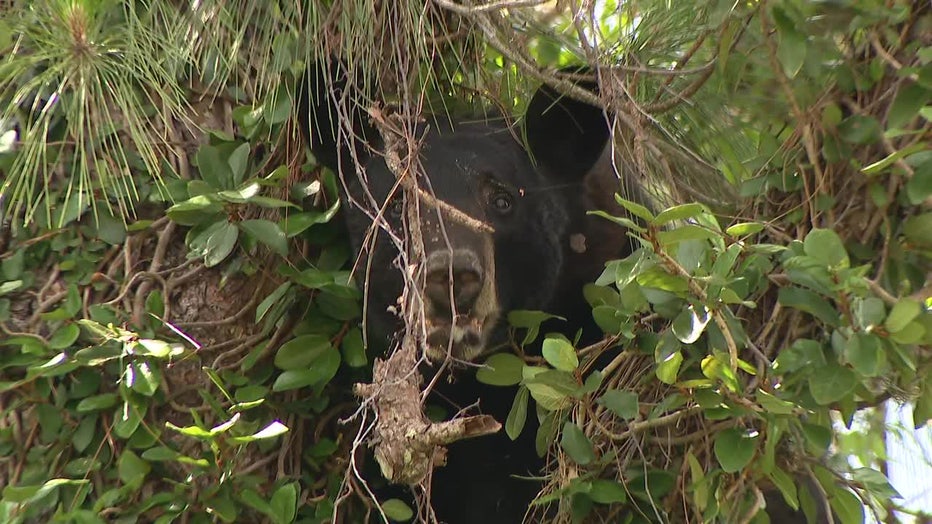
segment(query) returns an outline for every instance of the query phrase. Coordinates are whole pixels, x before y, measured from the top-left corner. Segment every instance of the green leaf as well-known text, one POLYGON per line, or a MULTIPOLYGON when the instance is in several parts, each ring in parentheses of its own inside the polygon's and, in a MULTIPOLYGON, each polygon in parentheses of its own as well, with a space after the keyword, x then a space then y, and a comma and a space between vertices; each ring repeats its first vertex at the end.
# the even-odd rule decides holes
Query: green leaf
POLYGON ((804 241, 804 250, 806 254, 822 262, 830 267, 839 268, 844 268, 849 266, 849 259, 843 243, 841 239, 833 230, 816 228, 810 231, 807 235, 804 241))
POLYGON ((289 431, 288 427, 278 421, 274 421, 257 432, 251 435, 243 436, 231 437, 230 442, 237 444, 244 444, 255 441, 274 438, 283 434, 289 431))
POLYGON ((129 402, 125 402, 120 406, 115 409, 114 420, 114 434, 121 438, 128 439, 138 428, 142 421, 139 409, 129 402))
POLYGON ((700 365, 703 375, 710 379, 722 381, 731 391, 736 392, 740 390, 740 386, 737 378, 734 372, 729 366, 729 357, 725 352, 714 351, 713 355, 708 355, 703 358, 700 365))
MULTIPOLYGON (((6 251, 7 258, 0 260, 0 275, 6 280, 18 280, 23 276, 25 264, 25 256, 26 250, 22 248, 14 251, 10 255, 10 251, 6 251)), ((3 291, 0 291, 0 295, 2 295, 3 291)))
POLYGON ((565 408, 570 403, 570 396, 577 386, 571 377, 560 381, 560 374, 566 375, 566 372, 558 371, 549 371, 543 368, 535 368, 525 367, 522 371, 524 375, 524 382, 531 395, 540 406, 549 411, 556 411, 565 408), (550 378, 546 379, 545 373, 551 373, 550 378), (544 375, 545 380, 537 381, 544 375))
POLYGON ((654 219, 654 215, 644 206, 633 201, 627 200, 616 194, 615 197, 616 202, 633 215, 647 222, 652 222, 654 219))
POLYGON ((239 229, 221 216, 215 221, 205 225, 200 225, 193 228, 187 233, 186 242, 190 250, 189 258, 205 257, 205 265, 217 265, 232 252, 239 234, 239 229))
POLYGON ((231 429, 238 423, 241 417, 241 413, 234 413, 232 417, 228 420, 217 425, 213 427, 209 430, 209 436, 213 437, 220 434, 228 432, 231 429))
POLYGON ((591 443, 588 438, 579 426, 567 420, 563 427, 560 444, 569 457, 578 464, 583 465, 587 465, 596 459, 595 453, 591 443))
POLYGON ((40 438, 43 441, 50 441, 57 437, 61 432, 63 421, 62 413, 60 409, 48 403, 40 403, 35 408, 41 429, 40 438))
POLYGON ((837 326, 840 322, 840 318, 839 314, 827 301, 817 294, 809 290, 796 287, 786 287, 780 289, 778 293, 778 302, 785 307, 791 307, 809 313, 823 322, 831 326, 837 326))
POLYGON ((616 389, 612 389, 605 392, 598 400, 598 404, 602 405, 623 419, 628 420, 635 418, 638 414, 638 394, 633 391, 625 391, 616 389))
POLYGON ((662 245, 668 248, 680 242, 691 240, 701 240, 715 238, 720 235, 716 232, 701 226, 693 224, 687 224, 676 227, 675 229, 657 232, 657 238, 662 245))
POLYGON ((898 498, 902 498, 902 495, 892 486, 890 481, 884 473, 875 469, 868 467, 861 467, 852 471, 852 479, 856 482, 865 487, 874 495, 891 499, 898 498))
POLYGON ((233 109, 231 116, 236 124, 247 129, 255 127, 256 125, 262 117, 262 108, 255 108, 248 106, 239 106, 233 109))
POLYGON ((111 245, 119 245, 123 243, 126 237, 126 228, 122 220, 115 217, 107 210, 99 210, 95 219, 95 224, 97 236, 103 241, 111 245))
POLYGON ((932 105, 929 105, 924 107, 919 110, 919 115, 923 118, 928 121, 932 121, 932 105))
POLYGON ((133 363, 127 366, 125 375, 126 383, 130 386, 132 390, 149 397, 153 396, 158 389, 161 382, 161 377, 158 368, 151 367, 148 363, 144 362, 133 363))
POLYGON ((203 195, 193 197, 186 201, 173 205, 166 211, 166 215, 173 221, 181 225, 190 226, 211 222, 217 219, 217 217, 223 210, 223 206, 219 203, 208 197, 203 195))
POLYGON ((55 478, 47 481, 41 485, 17 486, 8 485, 3 488, 2 495, 4 502, 23 503, 38 499, 43 497, 56 488, 67 485, 74 486, 80 486, 90 483, 89 479, 77 479, 55 478))
POLYGON ((727 473, 733 473, 741 470, 750 463, 757 448, 758 437, 756 433, 749 433, 748 431, 736 428, 727 428, 715 436, 714 451, 716 457, 723 470, 727 473))
POLYGON ((589 374, 585 379, 582 387, 577 388, 574 394, 577 398, 579 398, 585 395, 596 392, 601 386, 604 379, 604 376, 600 369, 589 374))
POLYGON ((177 356, 183 353, 183 346, 166 342, 161 340, 149 339, 141 339, 132 345, 132 353, 137 355, 157 357, 158 358, 165 358, 171 356, 177 356))
POLYGON ((906 84, 897 94, 887 113, 887 124, 888 128, 901 128, 906 126, 912 120, 917 117, 921 108, 927 104, 932 97, 932 91, 929 90, 918 84, 906 84))
MULTIPOLYGON (((906 185, 907 191, 907 195, 911 204, 919 205, 932 195, 932 157, 914 166, 914 175, 909 178, 906 185)), ((914 144, 918 146, 923 144, 914 144)))
POLYGON ((706 206, 699 203, 687 203, 666 209, 661 212, 651 221, 653 225, 660 226, 673 221, 682 220, 695 217, 704 212, 708 212, 706 206))
POLYGON ((98 420, 97 415, 87 415, 82 417, 71 438, 71 443, 76 451, 80 453, 84 452, 91 443, 96 433, 98 420))
POLYGON ((265 244, 276 253, 282 256, 287 256, 288 252, 288 243, 284 232, 274 223, 270 221, 262 219, 256 219, 254 220, 246 220, 239 223, 239 227, 256 240, 265 244))
POLYGON ((881 339, 875 335, 867 333, 856 333, 849 338, 845 351, 845 358, 854 368, 857 372, 864 376, 873 377, 880 375, 885 370, 886 356, 883 349, 881 339))
MULTIPOLYGON (((63 314, 61 320, 74 317, 80 313, 83 305, 83 300, 79 291, 77 284, 69 284, 65 300, 60 309, 63 314)), ((42 318, 48 319, 47 315, 42 318)))
POLYGON ((283 200, 261 195, 257 195, 249 198, 247 203, 252 204, 260 207, 272 209, 278 209, 287 207, 294 208, 299 208, 296 204, 283 200))
POLYGON ((791 402, 779 398, 761 389, 757 390, 756 398, 758 402, 767 412, 782 415, 788 415, 793 413, 796 406, 791 402))
POLYGON ((827 102, 824 107, 822 113, 821 121, 824 126, 828 128, 835 128, 841 121, 843 117, 843 113, 840 107, 835 102, 827 102))
POLYGON ((269 503, 264 498, 254 491, 248 488, 243 490, 239 494, 240 499, 247 505, 263 514, 270 516, 274 513, 269 503))
POLYGON ((519 383, 522 378, 522 370, 524 366, 524 361, 512 353, 498 353, 489 357, 481 367, 476 371, 476 378, 479 382, 495 386, 511 386, 519 383))
POLYGON ((325 336, 317 334, 310 334, 296 337, 282 345, 276 353, 274 360, 274 365, 278 368, 284 370, 291 370, 306 369, 326 351, 332 348, 329 338, 325 336))
POLYGON ((864 505, 859 497, 847 489, 840 489, 829 500, 832 509, 837 515, 841 524, 861 524, 865 522, 864 505))
POLYGON ((595 216, 606 219, 627 229, 634 231, 641 234, 647 230, 634 221, 629 218, 623 217, 617 217, 611 214, 601 210, 595 210, 593 211, 587 211, 587 215, 595 216))
POLYGON ((852 370, 837 365, 829 364, 814 371, 808 380, 810 392, 817 403, 821 405, 828 405, 840 400, 853 391, 857 384, 857 378, 852 370))
POLYGON ((535 451, 539 457, 544 457, 550 449, 558 433, 559 427, 559 421, 563 419, 558 412, 545 412, 541 418, 539 427, 535 436, 535 451))
POLYGON ((280 92, 277 96, 268 98, 268 102, 275 105, 265 111, 264 116, 267 122, 271 125, 279 124, 287 120, 291 113, 292 103, 290 97, 284 95, 280 92))
POLYGON ((404 502, 399 499, 389 499, 382 503, 381 507, 386 516, 392 520, 402 522, 411 520, 413 518, 414 514, 411 508, 404 502))
POLYGON ((118 472, 120 480, 125 484, 130 485, 140 485, 145 477, 151 470, 151 465, 130 450, 124 450, 120 457, 118 464, 118 472))
POLYGON ((506 419, 505 428, 506 433, 511 440, 516 440, 525 426, 527 414, 528 401, 530 393, 528 389, 522 386, 518 390, 513 402, 513 404, 506 419))
POLYGON ((688 291, 688 284, 685 278, 675 275, 671 275, 658 267, 654 267, 638 275, 636 280, 639 285, 645 288, 654 288, 676 294, 688 291))
POLYGON ((732 237, 746 237, 757 233, 765 229, 765 225, 757 222, 744 222, 742 223, 737 223, 729 227, 725 231, 726 234, 732 237))
POLYGON ((361 330, 357 327, 349 330, 344 337, 341 346, 343 361, 347 366, 354 368, 359 368, 367 365, 368 360, 361 330))
POLYGON ((882 129, 880 123, 874 117, 863 115, 854 115, 845 119, 838 127, 839 135, 845 142, 862 145, 874 143, 880 139, 882 134, 882 129))
POLYGON ((902 229, 904 236, 911 242, 924 247, 932 247, 932 211, 919 215, 912 216, 904 221, 902 229))
POLYGON ((228 190, 234 188, 233 177, 229 163, 225 162, 221 157, 221 150, 217 147, 205 144, 200 147, 195 156, 196 163, 202 180, 209 184, 214 190, 228 190))
POLYGON ((897 344, 906 345, 916 344, 921 342, 926 333, 926 328, 920 321, 913 321, 908 324, 902 329, 896 332, 890 334, 890 339, 897 344))
POLYGON ((661 382, 671 385, 676 383, 679 370, 684 358, 681 352, 676 351, 657 364, 656 375, 661 382))
POLYGON ((862 300, 857 300, 855 304, 854 313, 858 327, 864 330, 869 330, 883 322, 886 316, 886 309, 884 303, 880 298, 870 297, 862 300))
POLYGON ((338 199, 331 207, 324 211, 311 211, 292 214, 283 220, 283 228, 288 238, 290 238, 299 234, 313 225, 327 223, 334 217, 340 206, 338 199))
POLYGON ((901 331, 915 319, 918 317, 922 310, 922 305, 916 300, 909 298, 902 298, 893 306, 884 323, 885 329, 891 333, 897 333, 901 331))
POLYGON ((358 299, 353 295, 348 294, 346 291, 357 293, 356 289, 352 287, 330 285, 323 288, 321 293, 317 297, 316 301, 321 311, 325 313, 328 317, 341 321, 349 321, 358 318, 361 314, 361 307, 358 299))
POLYGON ((94 411, 98 411, 110 408, 116 405, 118 401, 118 396, 114 393, 105 393, 89 397, 81 400, 76 407, 76 410, 80 413, 85 413, 94 411))
POLYGON ((261 185, 254 182, 235 189, 226 190, 216 193, 216 197, 225 202, 228 202, 236 204, 243 204, 249 202, 258 197, 261 190, 261 185))
POLYGON ((805 61, 807 50, 807 42, 806 35, 797 30, 797 25, 781 7, 774 7, 772 11, 779 38, 776 54, 786 76, 793 79, 798 73, 805 61))
POLYGON ((23 280, 13 280, 1 283, 0 284, 0 296, 2 296, 16 291, 23 287, 23 280))
POLYGON ((287 281, 279 285, 276 289, 260 302, 260 304, 256 307, 255 320, 256 323, 260 323, 270 309, 279 302, 291 287, 292 283, 287 281))
POLYGON ((206 506, 211 515, 223 522, 232 523, 236 521, 238 510, 236 505, 225 492, 219 492, 205 501, 206 506))
POLYGON ((578 367, 579 363, 578 357, 575 350, 572 345, 566 338, 561 335, 547 335, 542 345, 542 354, 547 362, 556 369, 563 371, 572 372, 578 367))
POLYGON ((159 462, 177 460, 179 453, 165 446, 158 446, 145 450, 142 454, 143 459, 150 462, 159 462))
POLYGON ((528 329, 540 326, 544 321, 555 318, 562 318, 551 314, 540 311, 526 310, 515 310, 508 313, 508 321, 511 326, 518 328, 523 328, 528 329))
POLYGON ((675 318, 672 324, 672 330, 674 334, 679 340, 685 344, 691 344, 697 341, 704 331, 712 317, 711 313, 703 306, 701 314, 697 313, 693 305, 689 305, 675 318))
POLYGON ((165 306, 162 293, 157 289, 150 292, 146 298, 144 306, 146 312, 160 318, 164 316, 164 312, 165 306))
POLYGON ((794 510, 799 510, 799 503, 797 493, 796 483, 791 476, 778 467, 774 467, 772 471, 769 472, 768 476, 778 488, 787 504, 794 510))
POLYGON ((613 504, 626 502, 627 498, 626 491, 623 485, 616 481, 598 479, 591 482, 591 488, 587 494, 592 501, 602 504, 613 504))
POLYGON ((631 334, 632 323, 629 315, 615 306, 600 305, 593 308, 592 314, 594 320, 599 328, 605 333, 610 335, 631 334))
POLYGON ((295 213, 284 218, 282 227, 289 238, 299 234, 315 224, 324 224, 330 221, 336 214, 338 209, 340 209, 340 201, 338 200, 325 211, 307 211, 303 213, 295 213))
POLYGON ((288 524, 293 523, 296 517, 299 488, 297 481, 281 485, 273 494, 270 503, 273 520, 278 524, 288 524))
POLYGON ((80 334, 80 327, 76 324, 66 324, 56 331, 48 340, 48 348, 55 350, 60 350, 70 347, 78 338, 80 334))
POLYGON ((524 346, 529 344, 537 338, 541 324, 545 321, 551 319, 556 319, 565 320, 563 318, 540 311, 520 310, 515 310, 508 313, 508 321, 510 325, 516 328, 525 328, 527 331, 521 345, 524 346))
POLYGON ((232 182, 231 186, 235 187, 240 184, 243 180, 248 162, 250 150, 250 145, 247 143, 243 143, 234 150, 230 155, 227 161, 232 175, 232 182))
POLYGON ((292 370, 284 371, 275 381, 272 388, 274 392, 280 392, 303 387, 315 386, 322 383, 329 382, 337 372, 340 362, 340 353, 335 349, 331 347, 326 349, 312 365, 310 369, 292 370))

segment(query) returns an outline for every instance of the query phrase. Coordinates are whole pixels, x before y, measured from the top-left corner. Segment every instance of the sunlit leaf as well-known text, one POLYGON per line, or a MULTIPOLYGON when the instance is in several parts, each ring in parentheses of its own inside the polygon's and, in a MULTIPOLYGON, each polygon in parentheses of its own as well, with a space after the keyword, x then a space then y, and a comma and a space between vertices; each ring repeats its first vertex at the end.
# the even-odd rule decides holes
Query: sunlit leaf
POLYGON ((715 456, 725 472, 731 473, 739 471, 749 464, 757 448, 758 439, 756 433, 750 433, 746 430, 735 428, 727 428, 715 436, 714 449, 715 456))

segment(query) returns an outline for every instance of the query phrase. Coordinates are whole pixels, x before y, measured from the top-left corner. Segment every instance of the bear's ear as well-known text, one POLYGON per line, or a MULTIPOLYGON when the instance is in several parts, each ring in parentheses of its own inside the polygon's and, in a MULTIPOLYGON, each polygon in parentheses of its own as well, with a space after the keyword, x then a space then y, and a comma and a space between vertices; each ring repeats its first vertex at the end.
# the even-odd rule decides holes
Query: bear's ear
POLYGON ((300 102, 299 119, 305 139, 310 138, 312 151, 321 164, 335 171, 341 166, 351 166, 352 158, 350 148, 355 149, 357 159, 363 163, 368 156, 366 144, 377 148, 381 142, 379 132, 369 123, 369 118, 365 111, 366 104, 354 104, 353 98, 366 96, 367 91, 361 84, 361 80, 355 77, 350 83, 346 65, 340 62, 331 62, 326 70, 321 64, 309 67, 298 96, 300 102), (338 138, 341 134, 345 135, 346 128, 341 129, 339 123, 347 111, 351 115, 353 136, 338 138))
MULTIPOLYGON (((524 129, 528 150, 535 162, 546 169, 548 174, 567 180, 578 180, 585 176, 602 154, 610 134, 609 124, 602 109, 570 98, 559 93, 547 85, 542 85, 530 101, 525 117, 524 129)), ((594 92, 598 86, 591 82, 578 84, 594 92)), ((572 72, 585 72, 576 67, 572 72)))

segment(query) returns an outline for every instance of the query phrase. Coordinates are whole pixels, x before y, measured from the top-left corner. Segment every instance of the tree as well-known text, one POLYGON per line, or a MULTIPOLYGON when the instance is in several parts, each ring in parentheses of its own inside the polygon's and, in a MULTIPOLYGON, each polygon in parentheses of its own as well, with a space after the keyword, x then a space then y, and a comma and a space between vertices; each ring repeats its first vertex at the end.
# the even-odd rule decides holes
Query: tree
MULTIPOLYGON (((380 89, 380 99, 408 122, 418 114, 495 107, 520 115, 532 85, 542 83, 606 107, 615 117, 617 153, 652 194, 654 210, 624 201, 628 216, 608 217, 636 234, 644 249, 609 266, 594 288, 596 316, 617 356, 590 390, 557 392, 561 404, 547 409, 554 466, 549 487, 569 520, 597 519, 635 500, 651 519, 748 521, 763 503, 760 486, 773 485, 791 505, 808 499, 793 478, 811 478, 841 522, 861 522, 864 508, 889 521, 897 501, 880 468, 851 468, 843 455, 828 458, 837 428, 890 399, 913 404, 916 428, 932 417, 930 275, 932 164, 929 142, 932 76, 929 5, 917 1, 757 2, 467 2, 154 2, 45 0, 0 6, 0 202, 4 220, 0 238, 0 447, 2 454, 0 513, 5 521, 102 521, 101 515, 147 521, 265 519, 273 522, 328 521, 336 509, 402 519, 412 510, 399 500, 373 502, 355 453, 371 420, 349 389, 372 366, 359 330, 360 294, 349 276, 350 254, 337 223, 339 180, 317 166, 296 134, 298 87, 309 65, 337 57, 380 89), (580 91, 555 69, 583 62, 597 72, 599 97, 580 91)), ((386 106, 355 98, 346 109, 376 114, 386 106)), ((525 384, 524 403, 555 395, 525 384)))

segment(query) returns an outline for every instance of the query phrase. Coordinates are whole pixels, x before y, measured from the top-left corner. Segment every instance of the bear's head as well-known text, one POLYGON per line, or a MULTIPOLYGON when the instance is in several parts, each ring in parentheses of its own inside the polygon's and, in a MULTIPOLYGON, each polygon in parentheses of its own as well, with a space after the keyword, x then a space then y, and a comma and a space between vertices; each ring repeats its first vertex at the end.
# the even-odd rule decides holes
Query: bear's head
POLYGON ((354 134, 367 142, 354 144, 355 155, 364 169, 357 174, 349 147, 339 147, 332 134, 334 109, 327 103, 333 92, 312 90, 321 99, 312 101, 313 149, 320 162, 342 172, 345 183, 343 198, 346 221, 356 255, 362 254, 358 280, 365 282, 369 344, 379 346, 398 328, 398 317, 388 312, 397 303, 403 287, 396 240, 417 229, 423 240, 423 261, 423 282, 416 291, 424 310, 423 344, 431 360, 441 361, 449 356, 460 361, 474 361, 505 342, 507 312, 521 308, 567 314, 566 302, 582 302, 581 283, 574 288, 579 300, 558 296, 573 272, 567 261, 579 253, 579 247, 571 247, 573 233, 584 233, 587 221, 584 211, 591 207, 585 179, 605 151, 610 129, 602 109, 559 95, 546 86, 536 91, 519 126, 510 127, 501 122, 467 122, 448 124, 445 118, 429 118, 416 132, 420 144, 415 171, 422 175, 416 179, 421 197, 405 206, 417 205, 416 214, 402 212, 405 195, 380 152, 382 147, 379 134, 364 117, 353 123, 354 134), (416 224, 408 223, 416 215, 416 224))

